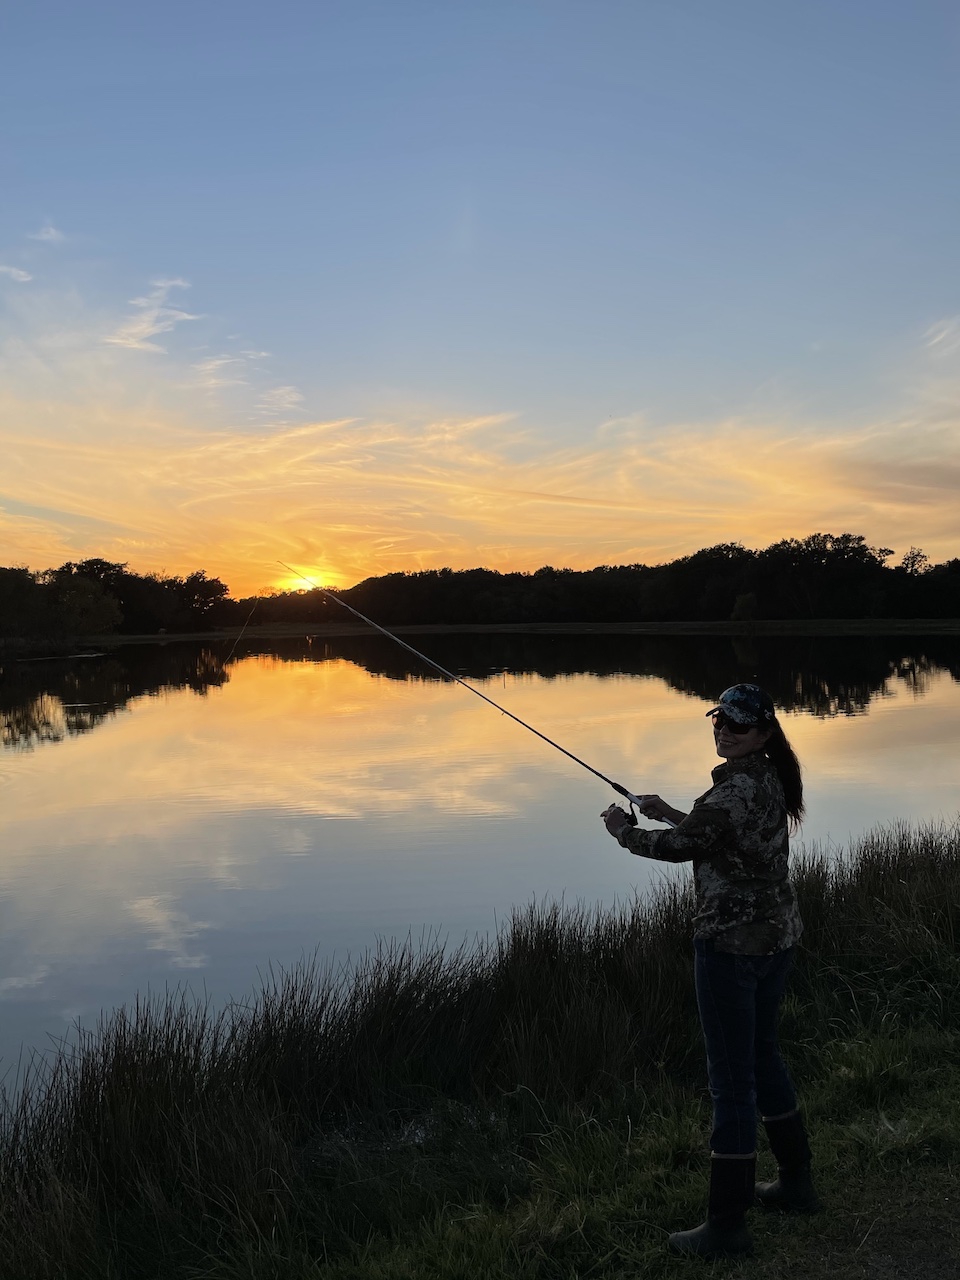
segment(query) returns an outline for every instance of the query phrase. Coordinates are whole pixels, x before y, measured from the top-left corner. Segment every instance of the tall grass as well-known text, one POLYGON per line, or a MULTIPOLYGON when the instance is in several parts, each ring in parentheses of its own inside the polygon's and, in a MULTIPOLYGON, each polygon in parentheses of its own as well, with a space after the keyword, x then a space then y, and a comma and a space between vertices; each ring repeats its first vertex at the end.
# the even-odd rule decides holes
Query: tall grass
MULTIPOLYGON (((536 1191, 538 1160, 571 1160, 567 1147, 608 1141, 597 1127, 605 1116, 629 1116, 655 1168, 695 1159, 700 1145, 701 1050, 692 990, 690 895, 668 886, 648 900, 610 913, 544 904, 519 910, 494 939, 448 952, 439 944, 384 946, 347 972, 311 965, 271 975, 255 998, 217 1012, 179 992, 111 1013, 69 1053, 34 1065, 20 1089, 6 1100, 0 1126, 0 1276, 19 1280, 320 1275, 323 1265, 459 1203, 515 1204, 536 1191)), ((909 1087, 902 1042, 960 1016, 960 828, 942 825, 879 828, 842 856, 815 850, 799 858, 794 872, 807 931, 784 1017, 785 1044, 800 1074, 833 1062, 836 1107, 856 1096, 886 1097, 909 1087)))

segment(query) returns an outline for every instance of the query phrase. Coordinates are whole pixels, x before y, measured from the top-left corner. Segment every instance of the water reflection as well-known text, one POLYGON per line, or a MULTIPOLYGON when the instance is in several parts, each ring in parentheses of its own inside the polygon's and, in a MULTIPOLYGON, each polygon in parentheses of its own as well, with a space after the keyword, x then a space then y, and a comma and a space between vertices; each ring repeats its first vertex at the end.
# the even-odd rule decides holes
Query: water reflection
MULTIPOLYGON (((417 635, 411 639, 437 662, 467 679, 526 674, 552 679, 571 674, 648 676, 658 678, 679 693, 708 700, 737 679, 755 679, 769 689, 781 710, 823 717, 864 714, 872 702, 890 696, 897 687, 922 698, 938 673, 960 682, 960 645, 952 637, 683 637, 608 635, 478 634, 417 635)), ((228 682, 232 666, 248 658, 268 656, 286 662, 351 662, 371 674, 394 680, 439 681, 442 677, 381 635, 246 641, 238 654, 232 644, 125 646, 103 656, 71 662, 7 661, 0 669, 0 740, 5 747, 24 749, 60 742, 66 737, 90 732, 123 711, 133 699, 184 688, 201 695, 228 682)))
POLYGON ((107 654, 59 660, 7 659, 0 668, 0 742, 6 747, 24 749, 62 741, 66 737, 88 733, 124 710, 133 698, 186 687, 201 695, 229 680, 224 652, 197 645, 127 646, 107 654))
MULTIPOLYGON (((130 646, 73 667, 7 663, 0 688, 6 750, 0 758, 0 1056, 14 1061, 21 1039, 33 1044, 141 991, 189 981, 216 999, 245 995, 269 962, 289 964, 318 946, 324 956, 361 952, 380 935, 399 937, 435 929, 454 940, 492 929, 514 906, 538 897, 609 903, 674 872, 626 856, 604 836, 596 815, 612 797, 604 785, 462 689, 439 680, 383 637, 341 637, 218 645, 130 646)), ((703 789, 715 760, 705 710, 726 683, 753 675, 772 688, 805 766, 810 814, 803 838, 844 840, 878 821, 956 815, 955 761, 960 747, 960 674, 950 639, 757 640, 615 636, 430 635, 410 639, 581 758, 637 790, 656 790, 683 808, 703 789)))

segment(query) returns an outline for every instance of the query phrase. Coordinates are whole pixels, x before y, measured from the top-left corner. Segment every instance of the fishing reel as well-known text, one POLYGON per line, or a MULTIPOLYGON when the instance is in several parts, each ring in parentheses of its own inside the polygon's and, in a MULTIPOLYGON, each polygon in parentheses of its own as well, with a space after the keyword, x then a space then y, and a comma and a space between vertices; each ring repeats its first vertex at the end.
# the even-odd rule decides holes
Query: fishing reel
POLYGON ((621 809, 624 814, 626 824, 634 827, 638 826, 638 819, 637 806, 642 803, 642 798, 633 794, 623 787, 615 782, 610 782, 614 789, 629 805, 629 811, 621 809))
POLYGON ((638 818, 635 806, 635 801, 628 798, 629 807, 629 811, 623 809, 617 806, 624 815, 626 825, 634 826, 638 826, 638 818))

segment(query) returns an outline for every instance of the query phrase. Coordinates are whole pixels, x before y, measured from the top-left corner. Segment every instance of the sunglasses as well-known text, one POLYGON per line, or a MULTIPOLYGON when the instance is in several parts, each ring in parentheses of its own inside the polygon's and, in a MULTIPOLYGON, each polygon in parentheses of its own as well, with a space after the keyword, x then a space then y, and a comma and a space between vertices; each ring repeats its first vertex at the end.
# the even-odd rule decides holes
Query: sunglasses
POLYGON ((759 726, 755 724, 746 724, 734 721, 727 716, 723 711, 713 713, 712 722, 715 729, 722 729, 726 728, 729 732, 735 735, 744 735, 748 733, 759 726))

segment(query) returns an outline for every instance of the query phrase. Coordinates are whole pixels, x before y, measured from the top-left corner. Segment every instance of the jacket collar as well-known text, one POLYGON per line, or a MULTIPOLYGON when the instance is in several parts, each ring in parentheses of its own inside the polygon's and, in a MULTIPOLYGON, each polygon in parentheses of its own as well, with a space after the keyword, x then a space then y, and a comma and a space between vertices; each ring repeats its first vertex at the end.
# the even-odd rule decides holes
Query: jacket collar
POLYGON ((770 767, 770 760, 763 752, 761 748, 739 759, 730 761, 724 760, 712 770, 712 778, 715 784, 739 773, 750 773, 754 774, 765 771, 770 767))

